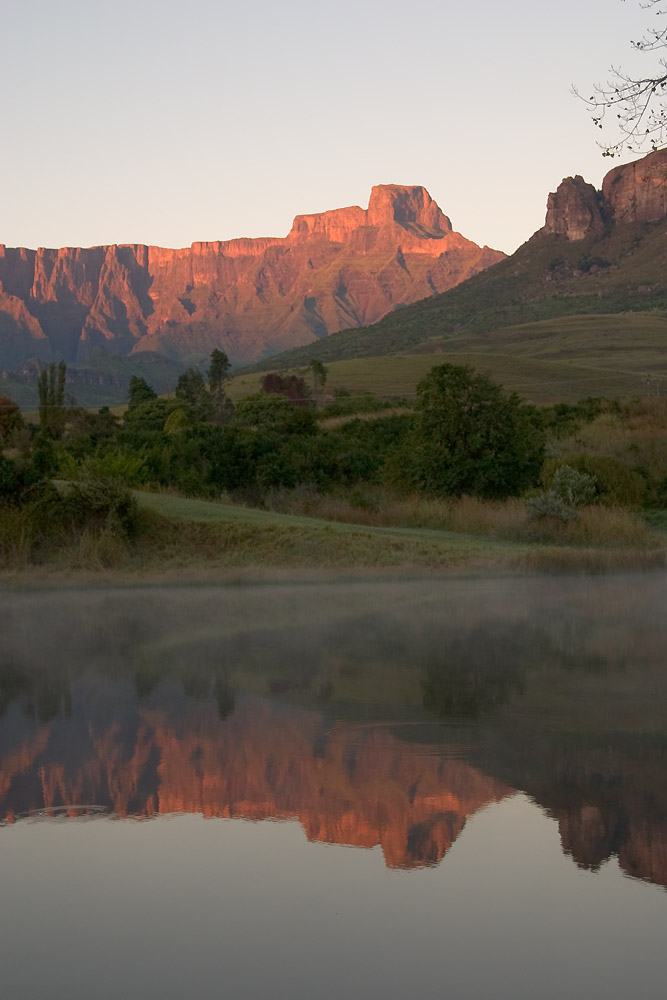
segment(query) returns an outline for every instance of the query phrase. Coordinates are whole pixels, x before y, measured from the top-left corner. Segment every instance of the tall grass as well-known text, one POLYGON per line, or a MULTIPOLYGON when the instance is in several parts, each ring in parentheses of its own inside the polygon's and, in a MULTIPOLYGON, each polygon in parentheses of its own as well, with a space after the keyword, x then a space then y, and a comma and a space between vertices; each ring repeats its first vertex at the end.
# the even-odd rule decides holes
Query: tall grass
POLYGON ((554 519, 535 520, 528 518, 523 500, 513 499, 502 502, 485 501, 472 497, 449 500, 425 499, 416 495, 403 498, 392 498, 379 489, 370 488, 336 496, 319 494, 312 490, 276 491, 267 498, 267 505, 273 511, 370 526, 431 529, 519 542, 551 543, 574 546, 645 546, 650 540, 646 522, 637 515, 619 507, 588 506, 580 508, 578 518, 564 524, 554 519))

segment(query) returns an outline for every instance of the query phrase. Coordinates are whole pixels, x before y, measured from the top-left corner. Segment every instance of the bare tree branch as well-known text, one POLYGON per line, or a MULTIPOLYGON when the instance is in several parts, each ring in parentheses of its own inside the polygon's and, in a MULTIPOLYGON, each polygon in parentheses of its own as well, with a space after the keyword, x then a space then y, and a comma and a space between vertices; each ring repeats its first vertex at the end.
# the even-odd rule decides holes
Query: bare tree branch
MULTIPOLYGON (((590 97, 586 98, 573 86, 573 91, 586 105, 591 114, 594 125, 602 131, 611 116, 615 116, 615 125, 618 138, 614 141, 598 143, 605 156, 613 157, 626 150, 641 153, 667 147, 667 57, 661 56, 654 68, 654 75, 637 78, 626 73, 620 68, 610 67, 611 78, 604 84, 596 84, 590 97)), ((660 25, 648 28, 641 38, 631 42, 632 49, 643 54, 667 49, 667 22, 660 25)), ((645 0, 640 6, 658 18, 667 19, 667 3, 663 0, 645 0)))

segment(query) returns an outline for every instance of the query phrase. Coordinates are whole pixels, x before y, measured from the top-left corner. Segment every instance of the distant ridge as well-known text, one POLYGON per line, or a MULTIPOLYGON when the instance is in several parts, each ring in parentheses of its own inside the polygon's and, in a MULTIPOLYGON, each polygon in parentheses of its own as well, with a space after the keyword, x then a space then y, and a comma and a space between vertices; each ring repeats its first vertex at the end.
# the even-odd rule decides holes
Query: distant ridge
POLYGON ((297 217, 286 238, 238 239, 225 242, 194 243, 190 248, 174 250, 140 245, 28 250, 0 247, 0 368, 11 369, 33 357, 46 362, 61 357, 69 362, 84 361, 96 346, 120 355, 152 350, 176 360, 209 354, 214 347, 223 348, 234 362, 247 361, 293 346, 311 343, 341 329, 373 323, 393 309, 449 289, 506 256, 499 251, 480 247, 452 230, 451 222, 422 186, 379 185, 372 189, 368 208, 353 207, 297 217))

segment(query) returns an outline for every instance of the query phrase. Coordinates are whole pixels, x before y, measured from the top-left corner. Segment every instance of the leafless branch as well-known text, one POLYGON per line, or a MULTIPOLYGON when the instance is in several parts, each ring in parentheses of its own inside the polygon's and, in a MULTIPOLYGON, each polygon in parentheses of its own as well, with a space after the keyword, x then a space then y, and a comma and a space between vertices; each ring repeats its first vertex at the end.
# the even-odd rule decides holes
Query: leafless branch
MULTIPOLYGON (((595 126, 602 131, 611 116, 615 116, 616 141, 599 143, 604 155, 612 157, 626 150, 640 153, 667 147, 667 59, 661 56, 656 63, 654 75, 636 78, 613 66, 610 70, 611 76, 607 83, 594 85, 592 96, 585 98, 576 87, 572 91, 586 104, 595 126)), ((630 41, 634 50, 641 53, 648 53, 667 48, 667 23, 657 27, 649 27, 640 39, 630 41)), ((639 5, 645 10, 652 9, 655 17, 667 18, 667 3, 663 0, 647 0, 639 5)))

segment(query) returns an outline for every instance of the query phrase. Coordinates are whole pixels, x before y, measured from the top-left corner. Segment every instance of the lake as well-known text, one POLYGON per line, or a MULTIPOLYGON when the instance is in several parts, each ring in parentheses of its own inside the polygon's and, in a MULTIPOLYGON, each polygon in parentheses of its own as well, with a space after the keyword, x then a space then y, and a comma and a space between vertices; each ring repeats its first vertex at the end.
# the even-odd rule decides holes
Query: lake
POLYGON ((98 588, 3 590, 0 606, 0 954, 4 994, 19 998, 237 996, 286 998, 407 998, 451 995, 461 1000, 664 997, 667 964, 667 574, 598 577, 470 578, 98 588))

